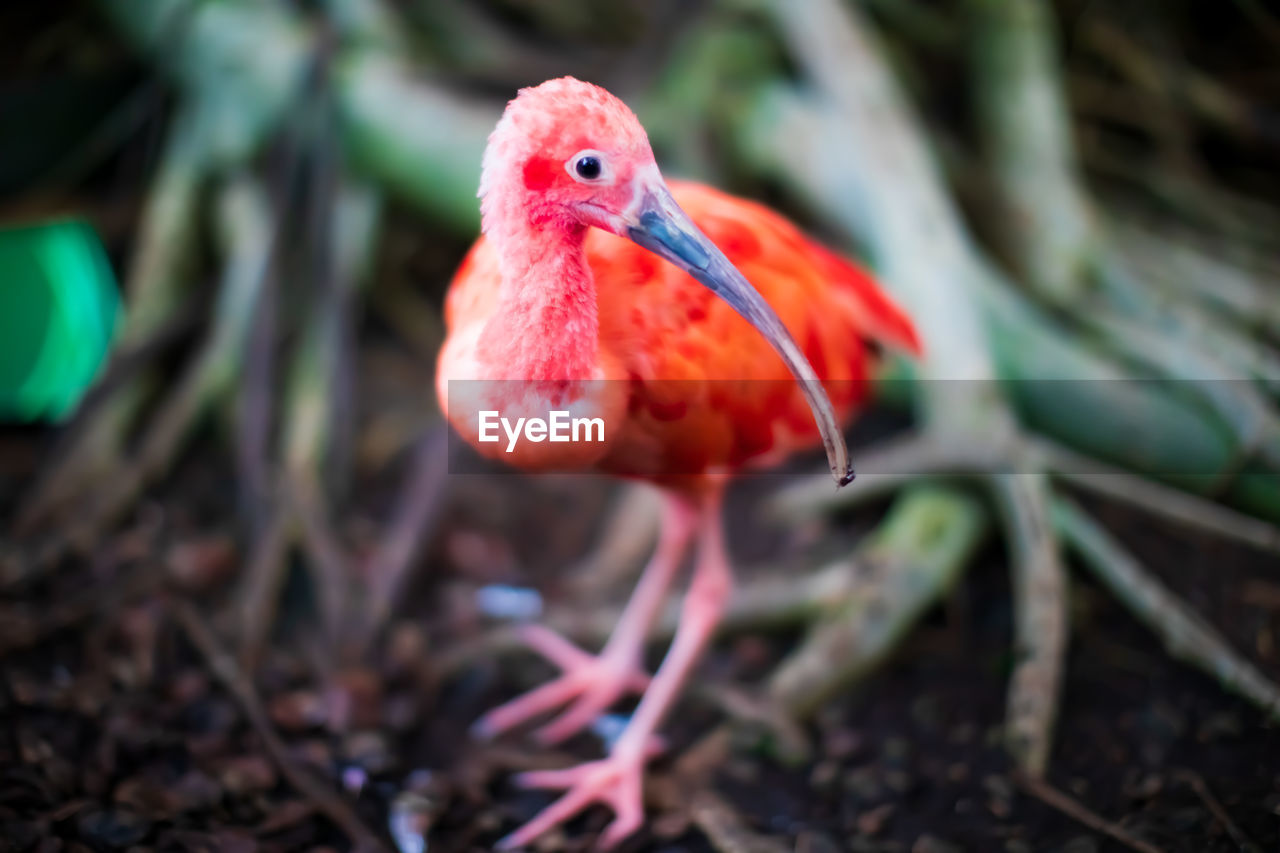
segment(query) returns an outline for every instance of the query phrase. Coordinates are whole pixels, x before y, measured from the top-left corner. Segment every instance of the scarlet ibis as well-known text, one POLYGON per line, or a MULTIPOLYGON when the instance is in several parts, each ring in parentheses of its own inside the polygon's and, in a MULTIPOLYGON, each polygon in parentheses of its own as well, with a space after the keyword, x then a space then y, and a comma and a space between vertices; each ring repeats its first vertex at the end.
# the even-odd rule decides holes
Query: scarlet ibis
POLYGON ((660 542, 610 640, 596 657, 542 627, 525 631, 527 644, 562 670, 560 677, 482 716, 475 731, 490 737, 567 705, 564 713, 537 733, 543 742, 558 742, 581 730, 624 694, 643 690, 639 704, 606 758, 569 769, 522 774, 522 785, 567 790, 565 795, 500 843, 501 850, 523 845, 597 801, 611 806, 616 816, 599 841, 607 849, 642 824, 641 779, 659 725, 707 643, 730 593, 731 575, 720 515, 722 493, 734 473, 822 442, 838 484, 853 477, 839 424, 861 401, 876 343, 919 352, 913 324, 863 270, 810 240, 782 216, 762 206, 691 182, 664 182, 639 119, 618 99, 600 87, 565 77, 519 91, 487 141, 479 190, 483 234, 460 265, 446 299, 447 336, 438 361, 437 394, 452 426, 478 451, 527 469, 571 467, 652 481, 665 495, 660 542), (482 441, 481 414, 497 412, 511 421, 556 410, 594 416, 604 423, 601 440, 552 443, 526 432, 524 443, 482 441), (690 543, 696 537, 698 553, 676 636, 652 680, 642 671, 643 642, 690 543))

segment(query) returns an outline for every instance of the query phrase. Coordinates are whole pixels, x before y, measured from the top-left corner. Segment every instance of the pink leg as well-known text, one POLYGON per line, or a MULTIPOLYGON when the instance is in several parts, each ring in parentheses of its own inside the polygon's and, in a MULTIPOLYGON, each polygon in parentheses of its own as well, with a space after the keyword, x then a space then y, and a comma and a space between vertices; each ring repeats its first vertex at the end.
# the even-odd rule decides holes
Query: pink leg
POLYGON ((565 822, 593 802, 602 802, 614 809, 615 817, 597 844, 600 849, 610 848, 635 831, 643 821, 642 779, 649 743, 705 647, 721 615, 731 587, 731 573, 725 550, 719 510, 719 495, 707 500, 701 511, 699 556, 690 589, 683 607, 678 632, 664 660, 623 733, 606 759, 563 770, 523 773, 518 780, 527 787, 569 789, 565 795, 497 845, 502 850, 524 846, 557 824, 565 822))
POLYGON ((696 508, 680 497, 668 498, 659 543, 611 637, 598 657, 593 657, 545 627, 531 626, 523 631, 523 640, 562 670, 562 676, 491 711, 478 720, 473 729, 479 737, 492 737, 516 727, 536 716, 573 702, 569 709, 535 734, 543 743, 557 743, 585 727, 628 691, 643 691, 649 680, 642 668, 643 644, 688 546, 697 516, 696 508))

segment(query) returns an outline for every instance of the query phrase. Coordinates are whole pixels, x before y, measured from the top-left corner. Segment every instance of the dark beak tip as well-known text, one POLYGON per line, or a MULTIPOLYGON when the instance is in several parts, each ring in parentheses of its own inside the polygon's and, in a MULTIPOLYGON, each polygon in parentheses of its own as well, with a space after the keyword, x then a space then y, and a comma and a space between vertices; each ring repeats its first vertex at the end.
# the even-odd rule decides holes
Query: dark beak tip
POLYGON ((838 488, 841 488, 850 484, 856 479, 856 472, 851 466, 846 473, 838 479, 837 484, 838 488))

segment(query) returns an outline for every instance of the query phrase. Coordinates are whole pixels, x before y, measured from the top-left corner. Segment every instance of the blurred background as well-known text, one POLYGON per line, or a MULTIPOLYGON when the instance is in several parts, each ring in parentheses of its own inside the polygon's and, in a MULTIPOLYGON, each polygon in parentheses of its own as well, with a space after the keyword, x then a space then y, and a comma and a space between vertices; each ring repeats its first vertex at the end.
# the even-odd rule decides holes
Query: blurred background
MULTIPOLYGON (((432 391, 444 290, 478 229, 476 190, 484 141, 515 90, 567 73, 609 88, 637 111, 666 175, 693 178, 772 205, 824 242, 861 259, 917 320, 926 357, 886 363, 875 408, 852 429, 860 481, 836 496, 816 456, 744 483, 731 494, 729 527, 742 580, 723 635, 668 729, 672 749, 651 780, 648 829, 625 849, 675 851, 1225 851, 1274 849, 1280 838, 1280 578, 1280 7, 1265 0, 1057 0, 619 0, 49 0, 0 7, 0 850, 483 850, 547 801, 510 785, 511 772, 598 754, 611 723, 554 753, 518 739, 483 746, 465 735, 478 713, 548 675, 513 643, 510 624, 537 617, 591 646, 603 641, 655 537, 656 505, 650 493, 587 476, 460 475, 432 391)), ((538 849, 586 850, 605 816, 593 813, 538 849)))

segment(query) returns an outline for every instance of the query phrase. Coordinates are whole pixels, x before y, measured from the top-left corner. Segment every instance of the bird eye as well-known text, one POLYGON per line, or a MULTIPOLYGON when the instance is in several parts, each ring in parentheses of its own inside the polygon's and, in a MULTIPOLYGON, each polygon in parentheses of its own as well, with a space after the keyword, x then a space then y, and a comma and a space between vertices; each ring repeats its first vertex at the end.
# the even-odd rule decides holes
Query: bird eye
POLYGON ((585 150, 577 153, 565 163, 566 169, 575 180, 586 183, 596 183, 610 179, 610 171, 604 154, 594 150, 585 150))

